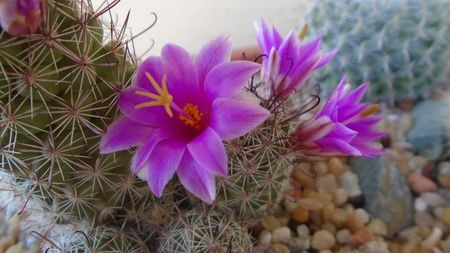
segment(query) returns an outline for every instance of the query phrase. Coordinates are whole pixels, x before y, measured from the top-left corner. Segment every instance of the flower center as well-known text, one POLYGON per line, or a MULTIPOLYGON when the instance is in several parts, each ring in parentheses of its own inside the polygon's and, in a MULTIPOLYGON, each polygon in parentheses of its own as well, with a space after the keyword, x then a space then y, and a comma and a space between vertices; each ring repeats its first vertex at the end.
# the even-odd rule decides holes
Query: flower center
POLYGON ((185 124, 194 128, 198 130, 201 128, 199 124, 203 116, 203 113, 199 110, 198 106, 195 105, 191 103, 187 103, 183 108, 183 111, 187 114, 181 114, 179 115, 179 119, 185 124))
POLYGON ((364 118, 365 117, 367 117, 378 112, 380 108, 379 104, 373 104, 366 109, 360 113, 360 116, 364 118))

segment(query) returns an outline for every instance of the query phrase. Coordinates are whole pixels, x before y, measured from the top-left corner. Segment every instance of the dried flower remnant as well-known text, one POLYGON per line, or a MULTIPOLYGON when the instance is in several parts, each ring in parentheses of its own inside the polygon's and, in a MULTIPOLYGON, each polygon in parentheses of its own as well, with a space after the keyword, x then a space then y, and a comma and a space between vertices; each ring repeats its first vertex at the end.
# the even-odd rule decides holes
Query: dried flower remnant
POLYGON ((38 28, 42 18, 44 10, 43 11, 44 0, 0 0, 0 24, 3 29, 11 35, 15 36, 24 35, 35 33, 38 28))

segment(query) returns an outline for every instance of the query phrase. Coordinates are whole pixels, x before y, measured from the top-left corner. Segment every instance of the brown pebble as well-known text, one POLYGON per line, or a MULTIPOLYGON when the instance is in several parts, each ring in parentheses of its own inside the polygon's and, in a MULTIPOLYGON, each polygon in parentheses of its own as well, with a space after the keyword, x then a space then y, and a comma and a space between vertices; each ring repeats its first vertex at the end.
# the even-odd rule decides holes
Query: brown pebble
POLYGON ((270 248, 269 248, 267 252, 270 253, 290 253, 290 252, 289 248, 285 245, 281 244, 272 244, 270 248))
POLYGON ((348 213, 347 211, 341 208, 337 208, 333 215, 333 223, 338 227, 342 227, 347 223, 347 219, 348 213))
POLYGON ((281 226, 277 218, 272 215, 268 216, 266 216, 262 218, 261 223, 265 230, 271 231, 281 226))
POLYGON ((329 171, 337 178, 343 174, 346 170, 346 168, 341 160, 342 159, 336 158, 338 157, 333 157, 328 160, 327 163, 329 171))
POLYGON ((322 176, 328 173, 328 167, 326 163, 322 161, 317 161, 319 162, 315 162, 312 167, 313 167, 313 170, 318 177, 322 176))
POLYGON ((333 201, 336 206, 340 206, 344 205, 347 201, 348 200, 348 196, 347 192, 343 189, 342 188, 338 188, 335 192, 333 196, 333 201))
POLYGON ((387 227, 385 223, 382 220, 378 219, 372 219, 368 225, 368 228, 371 230, 374 235, 385 236, 387 235, 387 227))
POLYGON ((325 222, 331 222, 333 218, 333 213, 334 215, 335 209, 336 209, 334 205, 330 203, 325 206, 324 207, 322 210, 322 220, 325 222))
POLYGON ((440 217, 442 221, 446 224, 450 226, 450 207, 448 207, 444 209, 443 210, 440 217))
POLYGON ((363 245, 368 242, 374 239, 372 232, 367 228, 366 229, 365 227, 361 229, 352 234, 350 238, 350 244, 352 244, 354 246, 359 246, 363 245))
POLYGON ((292 175, 295 181, 303 187, 310 189, 316 189, 316 185, 313 177, 312 176, 307 174, 298 167, 293 170, 292 175))
POLYGON ((410 173, 407 178, 408 182, 408 183, 414 192, 418 193, 422 193, 426 192, 435 191, 437 190, 437 185, 430 179, 418 173, 410 173))
POLYGON ((294 220, 300 223, 305 223, 308 221, 309 217, 309 211, 305 208, 304 207, 299 205, 293 211, 291 215, 294 220))
POLYGON ((299 205, 300 205, 309 210, 318 211, 322 209, 323 208, 323 204, 319 201, 315 199, 311 198, 305 198, 298 201, 299 205))
POLYGON ((355 232, 360 230, 364 228, 364 224, 361 220, 358 214, 354 212, 352 212, 348 214, 347 219, 347 226, 350 231, 355 232))

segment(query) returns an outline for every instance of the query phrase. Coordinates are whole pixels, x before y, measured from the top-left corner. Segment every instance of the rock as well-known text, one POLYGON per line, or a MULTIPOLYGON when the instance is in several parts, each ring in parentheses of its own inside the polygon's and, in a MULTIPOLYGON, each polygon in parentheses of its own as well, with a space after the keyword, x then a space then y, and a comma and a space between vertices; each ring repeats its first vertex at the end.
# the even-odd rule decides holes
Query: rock
POLYGON ((365 244, 370 241, 374 239, 372 232, 367 228, 363 228, 359 230, 351 235, 350 240, 350 244, 354 246, 360 246, 365 244))
POLYGON ((434 220, 433 218, 428 212, 418 211, 419 212, 415 212, 414 216, 414 220, 416 224, 416 225, 423 226, 429 226, 433 225, 434 220))
POLYGON ((323 208, 323 204, 319 201, 313 198, 305 198, 298 201, 299 205, 304 207, 305 209, 314 211, 318 211, 322 209, 323 208))
POLYGON ((270 248, 269 248, 267 252, 270 253, 291 253, 291 252, 287 246, 282 244, 272 244, 270 248))
POLYGON ((426 158, 431 161, 435 160, 439 160, 449 155, 445 149, 446 145, 449 145, 450 137, 450 97, 448 95, 438 100, 427 100, 417 105, 411 113, 415 123, 413 127, 408 134, 407 141, 412 147, 416 151, 426 158))
POLYGON ((292 176, 297 183, 304 187, 308 189, 315 189, 316 187, 315 182, 312 176, 306 173, 309 171, 306 171, 305 173, 305 169, 299 165, 296 167, 295 167, 292 173, 292 176))
POLYGON ((327 162, 328 168, 331 173, 337 177, 341 176, 345 171, 346 169, 344 164, 340 159, 336 157, 331 157, 327 162))
POLYGON ((313 170, 318 177, 320 177, 327 174, 328 172, 328 167, 326 163, 322 161, 318 161, 313 164, 313 170))
POLYGON ((297 226, 296 230, 298 235, 298 237, 309 237, 309 227, 306 225, 301 225, 297 226))
POLYGON ((292 219, 300 223, 304 223, 308 221, 309 217, 309 211, 305 208, 303 206, 299 205, 293 211, 291 215, 292 219))
POLYGON ((368 224, 368 228, 371 230, 374 235, 382 236, 386 236, 387 234, 387 227, 385 223, 381 220, 379 219, 372 219, 370 223, 368 224))
POLYGON ((421 243, 424 248, 433 249, 438 243, 441 239, 443 233, 441 229, 437 228, 434 228, 430 235, 421 243))
POLYGON ((273 230, 272 233, 272 242, 278 243, 287 241, 291 236, 291 230, 287 227, 283 226, 285 227, 280 227, 273 230))
POLYGON ((262 245, 267 246, 271 244, 272 238, 272 234, 268 231, 267 230, 263 230, 260 234, 258 238, 259 243, 262 245))
POLYGON ((367 224, 369 222, 370 218, 369 214, 363 209, 359 208, 355 210, 355 214, 357 215, 359 219, 363 224, 367 224))
POLYGON ((434 207, 441 207, 448 206, 449 203, 441 196, 438 194, 434 192, 428 192, 421 194, 420 198, 424 200, 429 206, 434 207))
POLYGON ((450 162, 443 162, 439 164, 438 169, 438 181, 441 186, 448 188, 450 188, 450 162))
POLYGON ((387 157, 381 157, 368 159, 360 158, 352 158, 350 162, 352 169, 358 177, 364 197, 367 201, 365 203, 364 209, 369 213, 372 218, 377 218, 383 221, 387 226, 388 236, 391 236, 412 224, 413 220, 413 199, 408 185, 403 175, 392 160, 387 157))
POLYGON ((446 207, 448 208, 445 208, 442 212, 440 216, 441 220, 446 224, 450 226, 450 207, 446 207))
POLYGON ((347 193, 350 198, 358 197, 362 194, 359 183, 358 178, 356 174, 350 171, 347 171, 343 173, 339 179, 340 185, 347 193))
POLYGON ((349 242, 351 236, 351 232, 347 229, 342 229, 338 231, 337 230, 336 237, 337 241, 342 244, 345 244, 349 242))
POLYGON ((262 218, 261 223, 265 230, 271 231, 281 226, 277 218, 272 215, 268 216, 266 216, 262 218))
POLYGON ((371 241, 367 243, 361 248, 364 252, 369 253, 390 253, 390 252, 387 245, 384 241, 371 241))
POLYGON ((316 185, 319 192, 325 192, 330 193, 334 192, 338 188, 335 176, 332 174, 327 174, 322 176, 321 176, 316 179, 316 185))
POLYGON ((318 230, 313 236, 311 245, 312 247, 313 248, 317 250, 323 250, 332 248, 336 242, 336 240, 333 234, 326 230, 318 230))
POLYGON ((408 183, 413 191, 417 193, 421 193, 433 191, 437 190, 437 185, 430 179, 426 177, 419 173, 413 172, 408 175, 407 178, 408 183))
POLYGON ((333 201, 336 206, 340 206, 344 205, 347 201, 348 200, 348 196, 347 192, 343 189, 342 188, 338 188, 335 192, 333 197, 333 201))
POLYGON ((285 243, 288 247, 291 252, 300 252, 304 250, 308 250, 310 247, 310 239, 308 238, 289 238, 285 243))
POLYGON ((420 198, 416 198, 414 201, 414 207, 415 211, 420 212, 425 212, 427 210, 428 206, 428 205, 424 200, 420 198))

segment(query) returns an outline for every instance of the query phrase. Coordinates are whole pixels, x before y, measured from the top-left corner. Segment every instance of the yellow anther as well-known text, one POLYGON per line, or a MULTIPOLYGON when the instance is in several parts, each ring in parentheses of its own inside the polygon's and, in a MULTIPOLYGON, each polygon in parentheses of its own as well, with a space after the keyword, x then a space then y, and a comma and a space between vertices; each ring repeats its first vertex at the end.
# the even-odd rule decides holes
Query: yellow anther
POLYGON ((173 100, 173 96, 168 92, 167 81, 166 83, 167 78, 164 74, 162 80, 162 85, 159 85, 153 77, 149 72, 145 72, 146 76, 158 94, 153 93, 144 91, 136 91, 135 94, 138 95, 150 98, 152 99, 152 101, 141 103, 133 107, 136 109, 140 109, 148 107, 160 106, 164 106, 166 113, 170 116, 168 117, 173 117, 173 113, 170 106, 173 100))
POLYGON ((365 117, 369 116, 378 112, 380 108, 379 104, 374 104, 370 106, 366 109, 360 113, 361 117, 365 117))
POLYGON ((193 103, 188 103, 183 107, 183 111, 187 114, 186 115, 182 114, 179 115, 179 119, 185 124, 194 128, 198 130, 202 129, 201 128, 199 124, 203 116, 203 112, 202 114, 197 106, 192 104, 193 103))

